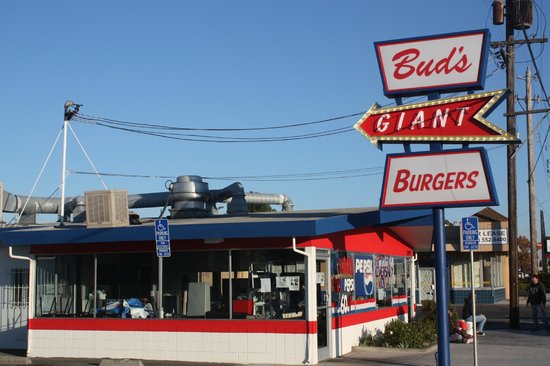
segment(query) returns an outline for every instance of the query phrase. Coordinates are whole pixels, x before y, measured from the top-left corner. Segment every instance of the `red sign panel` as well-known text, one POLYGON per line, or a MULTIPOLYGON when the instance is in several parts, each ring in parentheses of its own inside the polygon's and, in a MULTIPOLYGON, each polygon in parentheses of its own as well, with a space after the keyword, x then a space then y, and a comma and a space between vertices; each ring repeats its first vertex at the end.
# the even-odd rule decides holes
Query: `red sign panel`
POLYGON ((463 143, 472 142, 514 142, 516 138, 485 119, 484 116, 496 107, 506 93, 505 89, 491 92, 430 101, 415 104, 384 108, 380 108, 375 103, 355 125, 356 129, 376 145, 378 141, 386 143, 425 142, 463 143))
POLYGON ((446 151, 388 155, 385 169, 383 189, 380 206, 385 209, 400 208, 434 207, 498 205, 498 202, 485 150, 479 147, 478 149, 447 150, 446 151))
POLYGON ((488 29, 464 32, 379 42, 375 42, 375 47, 383 83, 385 96, 398 96, 420 94, 425 94, 431 91, 460 91, 476 89, 483 89, 488 52, 489 36, 488 29))

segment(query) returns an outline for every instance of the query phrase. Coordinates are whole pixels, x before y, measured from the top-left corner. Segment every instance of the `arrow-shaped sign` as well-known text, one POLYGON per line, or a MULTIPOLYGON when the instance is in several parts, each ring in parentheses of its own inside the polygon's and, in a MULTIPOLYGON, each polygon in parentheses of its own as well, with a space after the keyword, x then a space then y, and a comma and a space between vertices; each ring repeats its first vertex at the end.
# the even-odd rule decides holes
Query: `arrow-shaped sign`
POLYGON ((483 118, 496 108, 508 91, 503 89, 479 94, 470 94, 458 97, 435 100, 414 104, 385 108, 381 108, 376 102, 355 125, 354 127, 374 144, 379 142, 390 143, 418 142, 467 143, 502 143, 519 142, 515 137, 483 118))

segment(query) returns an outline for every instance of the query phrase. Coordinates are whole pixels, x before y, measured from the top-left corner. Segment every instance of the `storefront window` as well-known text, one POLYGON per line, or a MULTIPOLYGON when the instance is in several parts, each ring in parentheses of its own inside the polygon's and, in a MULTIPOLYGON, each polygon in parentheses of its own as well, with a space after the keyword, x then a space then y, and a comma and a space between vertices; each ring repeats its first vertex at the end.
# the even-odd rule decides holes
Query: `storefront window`
POLYGON ((37 258, 36 293, 36 316, 91 316, 93 312, 93 256, 88 255, 76 256, 68 256, 62 256, 37 258))
POLYGON ((491 259, 491 263, 492 271, 491 269, 492 286, 495 287, 502 287, 503 285, 502 270, 502 256, 498 255, 499 256, 492 257, 491 259))
POLYGON ((331 258, 331 282, 332 304, 337 309, 337 313, 342 314, 348 313, 351 309, 350 309, 355 291, 355 281, 354 260, 351 254, 343 251, 338 252, 333 252, 331 258))
POLYGON ((406 282, 407 278, 405 264, 405 258, 393 258, 394 268, 394 279, 393 288, 392 292, 394 297, 398 297, 400 298, 406 295, 406 282))
POLYGON ((376 294, 377 304, 379 307, 390 306, 392 305, 392 288, 395 282, 394 269, 393 263, 394 265, 393 257, 381 255, 375 255, 375 262, 376 284, 377 291, 376 294))
POLYGON ((132 318, 143 318, 160 317, 161 310, 164 318, 254 318, 287 319, 304 317, 304 301, 305 273, 304 256, 289 250, 220 250, 193 252, 172 252, 172 257, 162 258, 163 288, 159 290, 159 258, 153 253, 138 253, 83 255, 63 255, 37 258, 37 293, 36 316, 86 316, 132 318), (97 291, 94 298, 94 279, 97 284, 97 291), (162 310, 159 300, 162 293, 162 310), (230 315, 230 304, 234 311, 230 315), (230 274, 230 257, 232 261, 230 274))
POLYGON ((254 318, 283 319, 304 318, 305 274, 304 256, 289 250, 232 250, 232 257, 233 282, 232 297, 233 318, 254 318))

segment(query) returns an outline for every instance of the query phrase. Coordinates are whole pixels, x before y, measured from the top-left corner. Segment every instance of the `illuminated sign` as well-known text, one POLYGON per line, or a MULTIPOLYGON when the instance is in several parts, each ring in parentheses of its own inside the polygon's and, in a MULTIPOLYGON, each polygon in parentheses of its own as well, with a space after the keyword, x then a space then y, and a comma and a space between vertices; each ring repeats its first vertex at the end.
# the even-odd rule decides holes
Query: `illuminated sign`
POLYGON ((488 161, 485 150, 481 148, 474 149, 448 150, 443 151, 387 155, 382 195, 380 207, 384 209, 426 207, 436 207, 498 205, 498 201, 492 180, 488 161))
POLYGON ((488 55, 489 33, 487 29, 471 31, 378 42, 374 43, 382 79, 385 96, 399 96, 421 94, 437 91, 460 91, 478 89, 483 89, 485 78, 485 71, 488 55))
POLYGON ((421 103, 384 108, 374 104, 354 126, 361 133, 374 144, 381 143, 425 142, 463 143, 480 142, 487 143, 516 142, 516 138, 484 118, 488 114, 501 102, 508 90, 499 90, 490 92, 436 100, 427 101, 421 103))

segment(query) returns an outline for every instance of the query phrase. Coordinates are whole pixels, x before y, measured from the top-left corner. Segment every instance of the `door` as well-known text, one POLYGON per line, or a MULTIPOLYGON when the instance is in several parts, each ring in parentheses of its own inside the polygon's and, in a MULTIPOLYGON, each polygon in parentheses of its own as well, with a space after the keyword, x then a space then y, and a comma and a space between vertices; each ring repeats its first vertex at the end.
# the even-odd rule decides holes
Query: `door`
POLYGON ((316 264, 316 290, 317 304, 317 334, 318 356, 318 360, 324 360, 330 358, 330 339, 332 319, 331 320, 332 312, 330 297, 331 299, 330 289, 330 259, 327 252, 326 257, 321 257, 319 252, 316 264))
POLYGON ((419 274, 418 278, 419 286, 419 301, 428 300, 434 301, 435 287, 435 268, 419 268, 419 274))

